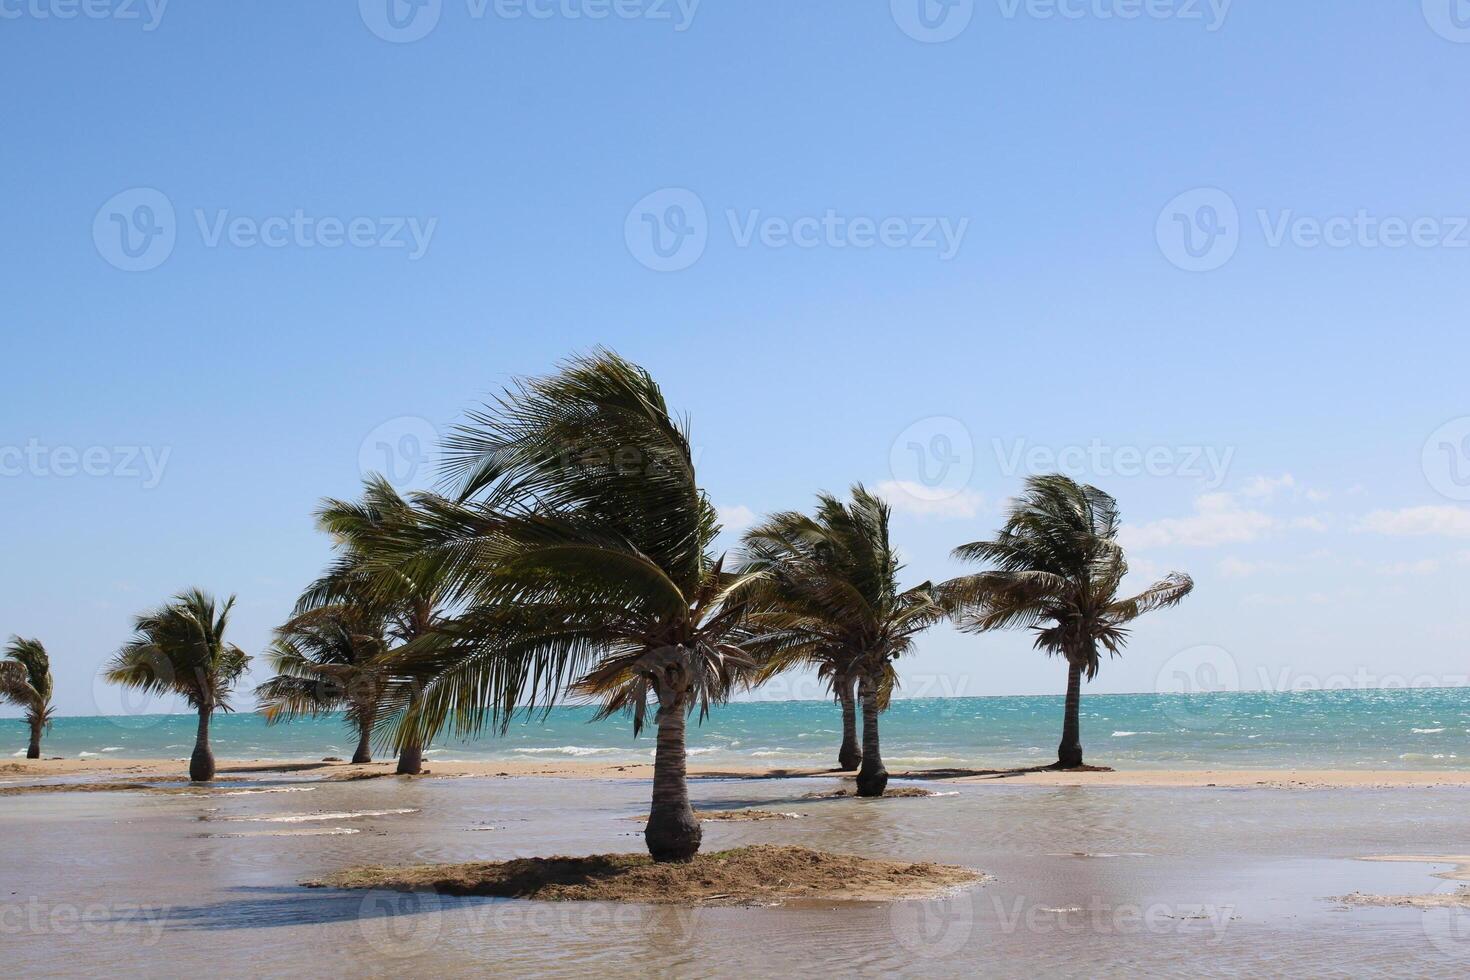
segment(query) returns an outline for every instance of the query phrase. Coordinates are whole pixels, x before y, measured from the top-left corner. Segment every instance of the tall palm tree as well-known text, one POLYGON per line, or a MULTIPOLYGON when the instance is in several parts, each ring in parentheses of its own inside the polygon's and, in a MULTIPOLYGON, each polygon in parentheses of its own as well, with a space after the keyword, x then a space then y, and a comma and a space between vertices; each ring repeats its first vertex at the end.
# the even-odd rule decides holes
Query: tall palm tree
POLYGON ((104 676, 110 682, 152 693, 180 695, 198 714, 196 741, 190 761, 190 780, 200 782, 214 779, 215 763, 209 740, 210 721, 215 710, 230 711, 228 700, 233 688, 248 666, 249 657, 238 647, 224 640, 229 616, 235 602, 233 595, 221 605, 203 591, 194 588, 176 596, 170 603, 136 617, 134 636, 107 665, 104 676))
MULTIPOLYGON (((745 534, 745 573, 756 578, 749 588, 749 628, 759 633, 749 646, 761 655, 763 673, 803 664, 815 664, 832 678, 839 700, 851 691, 849 678, 856 677, 863 716, 863 743, 857 782, 859 796, 881 796, 889 778, 881 757, 878 718, 898 680, 893 662, 912 648, 915 637, 945 614, 929 582, 904 591, 897 582, 902 566, 889 534, 890 507, 859 484, 853 487, 849 505, 828 494, 819 495, 814 517, 790 511, 774 515, 745 534)), ((847 707, 844 703, 844 754, 849 736, 847 707)))
POLYGON ((989 562, 995 569, 953 580, 941 588, 946 602, 961 630, 977 633, 1010 628, 1030 628, 1036 632, 1035 647, 1068 662, 1068 681, 1063 731, 1056 768, 1076 768, 1084 764, 1080 732, 1080 691, 1082 678, 1093 679, 1100 668, 1100 649, 1118 657, 1129 638, 1128 624, 1150 611, 1175 605, 1192 591, 1194 582, 1186 573, 1172 573, 1137 595, 1120 599, 1116 594, 1129 567, 1117 538, 1120 522, 1116 501, 1103 491, 1059 474, 1031 477, 1022 496, 1014 502, 1004 526, 994 540, 971 543, 953 550, 958 559, 989 562))
MULTIPOLYGON (((420 563, 410 575, 396 557, 407 542, 418 541, 427 514, 419 501, 403 499, 385 478, 375 475, 365 480, 361 501, 326 500, 317 514, 318 527, 335 538, 341 553, 325 574, 305 591, 297 604, 296 615, 331 607, 350 608, 382 622, 387 653, 431 633, 445 615, 447 588, 442 575, 432 564, 420 563)), ((422 739, 399 746, 397 775, 415 775, 422 772, 423 749, 436 732, 425 730, 422 739)))
POLYGON ((12 637, 5 651, 5 658, 0 661, 0 701, 7 701, 23 708, 30 733, 26 759, 40 759, 40 742, 43 731, 50 726, 54 708, 52 704, 53 684, 47 652, 38 640, 12 637))
POLYGON ((324 607, 300 613, 280 628, 267 656, 276 675, 256 689, 257 698, 269 724, 304 715, 315 716, 343 709, 359 740, 352 760, 353 764, 371 763, 371 739, 379 702, 388 681, 379 661, 387 647, 382 619, 366 609, 349 605, 324 607))
POLYGON ((571 360, 554 376, 521 381, 452 435, 444 473, 457 489, 457 500, 420 498, 431 518, 414 535, 398 568, 410 576, 443 575, 462 606, 457 615, 393 658, 396 669, 423 682, 420 693, 394 729, 398 742, 412 742, 452 718, 458 732, 471 735, 489 724, 505 727, 518 707, 548 709, 567 694, 599 704, 598 719, 626 711, 637 735, 644 726, 649 700, 655 699, 657 732, 652 799, 644 840, 656 862, 690 860, 699 848, 702 831, 690 805, 686 777, 686 718, 697 706, 702 716, 740 681, 748 662, 737 644, 744 615, 740 577, 727 573, 710 549, 719 529, 714 509, 696 481, 688 429, 672 418, 661 390, 646 371, 609 352, 571 360))

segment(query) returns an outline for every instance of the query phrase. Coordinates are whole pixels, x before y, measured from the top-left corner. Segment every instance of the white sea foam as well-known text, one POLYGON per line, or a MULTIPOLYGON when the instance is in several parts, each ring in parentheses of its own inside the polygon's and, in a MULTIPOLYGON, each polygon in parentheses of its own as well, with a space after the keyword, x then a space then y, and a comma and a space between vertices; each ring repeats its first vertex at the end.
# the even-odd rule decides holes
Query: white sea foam
POLYGON ((234 790, 218 794, 225 796, 238 796, 315 791, 316 787, 310 786, 292 786, 234 790))
POLYGON ((272 816, 255 816, 226 818, 233 821, 281 823, 299 823, 355 819, 393 815, 400 815, 420 812, 413 808, 401 808, 397 809, 354 811, 345 811, 310 814, 288 814, 272 816))
MULTIPOLYGON (((544 754, 555 754, 581 757, 615 752, 618 750, 611 748, 601 748, 566 745, 568 746, 533 748, 515 748, 514 753, 539 755, 544 754)), ((690 750, 691 755, 697 750, 690 750)))
POLYGON ((124 747, 104 747, 101 751, 105 753, 112 752, 117 752, 124 751, 124 747))
POLYGON ((1413 728, 1412 732, 1416 734, 1436 734, 1444 732, 1446 728, 1434 728, 1430 729, 1422 728, 1413 728))
POLYGON ((89 752, 85 751, 78 752, 78 758, 89 758, 98 757, 98 753, 89 752))

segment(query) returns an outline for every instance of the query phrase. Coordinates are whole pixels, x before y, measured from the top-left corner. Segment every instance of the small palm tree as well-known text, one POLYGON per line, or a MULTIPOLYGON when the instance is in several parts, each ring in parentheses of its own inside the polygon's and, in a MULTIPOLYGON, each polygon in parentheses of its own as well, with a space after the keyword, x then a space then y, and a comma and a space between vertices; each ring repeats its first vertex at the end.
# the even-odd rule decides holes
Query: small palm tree
POLYGON ((303 715, 316 716, 342 710, 359 738, 352 762, 359 765, 371 762, 371 741, 377 710, 388 680, 379 662, 387 647, 381 618, 357 606, 326 606, 298 614, 280 628, 267 656, 276 675, 255 690, 269 725, 303 715))
MULTIPOLYGON (((399 495, 386 478, 376 476, 366 479, 361 501, 326 500, 317 514, 318 528, 333 536, 341 552, 328 571, 305 591, 297 604, 296 615, 333 607, 356 610, 358 615, 381 621, 387 653, 431 633, 443 618, 447 592, 441 571, 429 564, 420 563, 411 576, 396 558, 406 543, 419 540, 427 515, 422 505, 399 495)), ((436 733, 425 729, 423 740, 400 745, 396 774, 413 776, 422 772, 423 749, 436 733)))
MULTIPOLYGON (((944 616, 929 582, 903 591, 897 581, 902 567, 889 535, 890 506, 857 484, 850 505, 828 494, 819 495, 815 517, 789 512, 774 515, 745 534, 745 574, 750 575, 748 628, 760 635, 747 645, 761 655, 763 674, 803 664, 814 664, 832 678, 839 700, 851 694, 850 678, 856 677, 863 714, 863 742, 857 779, 859 796, 881 796, 889 777, 881 759, 878 719, 898 681, 894 661, 912 648, 916 636, 944 616)), ((848 749, 850 709, 844 704, 844 755, 848 749)))
POLYGON ((567 693, 599 704, 598 719, 627 711, 636 734, 643 728, 650 699, 655 700, 657 730, 652 801, 644 839, 655 861, 688 861, 699 849, 702 831, 690 805, 686 776, 686 715, 726 699, 748 663, 737 644, 743 619, 739 577, 727 573, 709 550, 719 530, 714 509, 696 481, 688 430, 672 418, 660 389, 646 371, 609 352, 573 360, 554 376, 520 382, 451 437, 445 475, 457 484, 458 500, 420 498, 429 513, 398 569, 406 574, 442 576, 463 606, 457 615, 394 657, 395 668, 422 682, 421 692, 395 729, 398 742, 413 742, 452 718, 460 734, 473 734, 489 723, 505 727, 518 707, 548 709, 567 693))
POLYGON ((190 779, 197 782, 213 780, 216 764, 209 744, 209 725, 215 710, 230 711, 228 699, 234 686, 248 666, 249 657, 238 647, 225 641, 224 637, 235 598, 231 597, 220 606, 213 597, 195 588, 178 595, 170 603, 136 617, 134 636, 106 666, 104 677, 110 682, 152 693, 180 695, 199 714, 196 741, 190 762, 190 779))
POLYGON ((1128 624, 1150 611, 1175 605, 1192 591, 1194 582, 1188 575, 1174 572, 1134 597, 1119 599, 1116 593, 1129 567, 1117 539, 1120 521, 1116 500, 1102 491, 1059 474, 1029 478, 1025 492, 1012 506, 1004 527, 994 541, 977 542, 954 549, 956 558, 993 564, 995 569, 953 580, 941 588, 944 600, 962 631, 978 633, 1007 628, 1030 628, 1036 632, 1035 647, 1068 662, 1068 680, 1063 731, 1056 768, 1078 768, 1084 763, 1080 732, 1080 689, 1082 678, 1093 679, 1100 668, 1100 649, 1119 656, 1129 637, 1128 624))
POLYGON ((5 651, 5 658, 0 661, 0 701, 7 701, 23 708, 30 735, 26 759, 40 759, 40 742, 43 731, 50 727, 54 708, 52 704, 53 684, 47 652, 38 640, 12 637, 5 651))

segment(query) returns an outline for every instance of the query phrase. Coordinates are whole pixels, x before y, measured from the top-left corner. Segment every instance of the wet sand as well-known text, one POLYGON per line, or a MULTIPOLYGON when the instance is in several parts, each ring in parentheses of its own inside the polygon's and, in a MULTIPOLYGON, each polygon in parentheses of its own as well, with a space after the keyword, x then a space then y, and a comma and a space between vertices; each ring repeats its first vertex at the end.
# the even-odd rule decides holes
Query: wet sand
MULTIPOLYGON (((701 815, 757 810, 799 814, 800 819, 704 821, 704 853, 767 845, 834 852, 877 861, 982 869, 992 880, 941 898, 850 902, 828 896, 775 908, 568 902, 301 886, 349 869, 492 863, 558 855, 639 855, 648 797, 646 774, 589 777, 560 766, 526 767, 558 778, 466 774, 459 764, 433 764, 430 778, 338 779, 345 774, 388 770, 331 764, 270 766, 225 762, 220 769, 233 781, 184 793, 59 791, 0 797, 0 829, 9 843, 0 915, 9 969, 18 974, 144 974, 166 962, 171 973, 254 975, 313 972, 370 976, 446 976, 493 964, 513 974, 749 976, 814 972, 1016 977, 1380 972, 1445 975, 1470 963, 1469 909, 1347 904, 1340 895, 1421 896, 1452 893, 1464 883, 1435 877, 1459 866, 1433 863, 1436 855, 1470 855, 1469 794, 1463 785, 1379 785, 1386 774, 1248 773, 1229 786, 1221 774, 1190 774, 1193 785, 1125 784, 1112 772, 892 781, 894 789, 943 789, 936 797, 873 801, 827 796, 842 785, 829 774, 781 779, 750 773, 696 779, 690 789, 701 815), (1299 793, 1298 784, 1345 777, 1353 783, 1299 793)), ((44 764, 0 773, 4 782, 181 779, 183 763, 144 765, 108 760, 106 765, 44 764)))
MULTIPOLYGON (((1369 789, 1470 787, 1470 771, 1365 770, 1114 770, 960 769, 890 770, 890 778, 972 784, 1018 784, 1048 787, 1335 789, 1369 789)), ((549 777, 575 779, 652 779, 653 764, 613 764, 578 761, 548 763, 517 761, 427 761, 426 775, 437 777, 549 777)), ((129 759, 55 759, 0 765, 0 786, 30 781, 22 777, 106 776, 141 781, 141 777, 187 780, 187 760, 129 759)), ((217 767, 220 778, 297 773, 347 780, 393 777, 395 765, 390 761, 361 765, 337 762, 310 762, 257 759, 221 761, 217 767)), ((853 774, 827 769, 792 769, 724 766, 707 769, 692 764, 688 773, 694 779, 791 779, 820 778, 851 779, 853 774)))

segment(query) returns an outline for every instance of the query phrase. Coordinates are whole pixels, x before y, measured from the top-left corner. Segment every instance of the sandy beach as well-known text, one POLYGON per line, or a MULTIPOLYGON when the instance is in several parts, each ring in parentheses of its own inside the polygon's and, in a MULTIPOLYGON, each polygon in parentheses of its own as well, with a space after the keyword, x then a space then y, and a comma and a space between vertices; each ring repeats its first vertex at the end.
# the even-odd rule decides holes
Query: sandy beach
MULTIPOLYGON (((1022 769, 892 769, 894 780, 919 780, 981 785, 1018 784, 1047 787, 1338 789, 1443 788, 1470 787, 1470 771, 1278 769, 1116 770, 1065 771, 1022 769)), ((187 759, 50 759, 0 764, 0 786, 21 784, 35 778, 88 776, 109 779, 165 778, 187 780, 187 759)), ((448 761, 427 763, 428 777, 545 777, 571 779, 652 779, 653 764, 602 763, 582 761, 526 762, 512 761, 448 761)), ((360 765, 338 762, 267 759, 220 760, 220 777, 236 777, 298 774, 344 780, 393 776, 392 761, 360 765)), ((852 774, 822 768, 787 769, 752 766, 692 767, 688 775, 694 779, 850 779, 852 774)))

